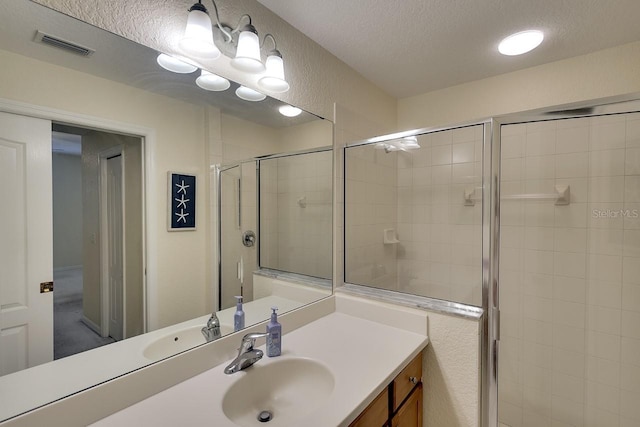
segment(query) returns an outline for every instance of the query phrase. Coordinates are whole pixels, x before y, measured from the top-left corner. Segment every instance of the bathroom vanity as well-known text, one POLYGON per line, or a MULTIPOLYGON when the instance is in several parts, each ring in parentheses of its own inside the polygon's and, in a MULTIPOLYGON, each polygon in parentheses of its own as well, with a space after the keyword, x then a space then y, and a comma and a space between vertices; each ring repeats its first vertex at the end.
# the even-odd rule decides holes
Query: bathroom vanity
MULTIPOLYGON (((345 295, 335 295, 321 303, 334 305, 332 312, 313 320, 294 330, 286 315, 282 316, 283 332, 282 356, 271 358, 265 357, 249 368, 231 375, 224 374, 225 362, 91 424, 100 427, 145 424, 160 426, 187 425, 248 426, 265 425, 256 419, 264 410, 272 414, 271 426, 348 426, 399 425, 400 420, 412 420, 407 425, 421 425, 422 389, 422 351, 428 343, 426 313, 345 295), (369 414, 378 413, 380 423, 371 423, 369 414)), ((244 332, 224 338, 237 346, 244 332)), ((257 343, 264 348, 264 340, 257 343)))
POLYGON ((358 417, 349 427, 369 427, 374 426, 397 427, 422 427, 422 396, 422 359, 423 355, 421 351, 393 380, 358 417))

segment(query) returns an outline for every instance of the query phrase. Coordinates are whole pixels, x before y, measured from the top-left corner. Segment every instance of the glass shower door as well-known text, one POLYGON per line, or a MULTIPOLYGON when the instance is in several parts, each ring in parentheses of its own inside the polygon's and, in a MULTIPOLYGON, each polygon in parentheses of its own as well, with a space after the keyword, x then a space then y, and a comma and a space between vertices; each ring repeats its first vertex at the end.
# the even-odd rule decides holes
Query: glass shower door
POLYGON ((224 309, 235 305, 236 301, 234 297, 240 295, 250 302, 253 298, 253 272, 257 267, 257 246, 256 179, 256 164, 254 160, 222 168, 220 174, 220 248, 222 255, 220 269, 220 308, 224 309))
POLYGON ((499 351, 499 421, 501 426, 638 426, 640 420, 640 113, 631 113, 505 125, 501 126, 500 285, 501 336, 499 351))

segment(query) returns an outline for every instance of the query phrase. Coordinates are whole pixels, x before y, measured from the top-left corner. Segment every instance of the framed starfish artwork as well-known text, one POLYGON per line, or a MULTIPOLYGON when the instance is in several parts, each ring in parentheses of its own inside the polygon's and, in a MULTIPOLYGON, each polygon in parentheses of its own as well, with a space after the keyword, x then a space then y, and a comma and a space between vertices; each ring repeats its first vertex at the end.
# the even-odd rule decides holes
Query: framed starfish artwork
POLYGON ((191 231, 196 230, 196 175, 173 172, 169 171, 168 176, 168 231, 191 231))

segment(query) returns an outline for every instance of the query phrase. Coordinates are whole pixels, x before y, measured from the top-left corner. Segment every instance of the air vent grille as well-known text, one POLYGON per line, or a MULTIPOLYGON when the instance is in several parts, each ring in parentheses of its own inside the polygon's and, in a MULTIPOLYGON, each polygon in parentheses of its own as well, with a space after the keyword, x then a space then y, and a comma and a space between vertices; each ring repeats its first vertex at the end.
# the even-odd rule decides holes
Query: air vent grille
POLYGON ((77 44, 37 30, 35 41, 36 41, 55 47, 62 49, 75 54, 87 57, 92 55, 95 51, 94 50, 77 44))

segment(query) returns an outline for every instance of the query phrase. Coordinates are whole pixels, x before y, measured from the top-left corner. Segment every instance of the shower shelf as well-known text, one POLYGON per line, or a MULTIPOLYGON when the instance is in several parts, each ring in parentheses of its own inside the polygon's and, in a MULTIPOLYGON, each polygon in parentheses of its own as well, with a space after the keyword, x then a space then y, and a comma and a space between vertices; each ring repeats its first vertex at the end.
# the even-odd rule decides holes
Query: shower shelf
MULTIPOLYGON (((551 194, 540 193, 524 194, 506 195, 501 197, 501 200, 530 200, 543 201, 545 200, 554 201, 556 205, 570 205, 570 185, 555 185, 555 193, 551 194)), ((482 190, 482 187, 478 187, 471 189, 465 189, 464 194, 465 206, 474 206, 476 201, 481 201, 481 197, 477 197, 475 196, 477 188, 478 189, 482 190)))

